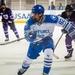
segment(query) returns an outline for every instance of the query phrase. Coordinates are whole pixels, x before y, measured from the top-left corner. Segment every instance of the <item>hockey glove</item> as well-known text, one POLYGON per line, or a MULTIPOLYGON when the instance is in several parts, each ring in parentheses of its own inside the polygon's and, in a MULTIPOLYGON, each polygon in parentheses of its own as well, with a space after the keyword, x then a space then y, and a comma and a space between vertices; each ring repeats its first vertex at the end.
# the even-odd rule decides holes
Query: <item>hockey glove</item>
POLYGON ((60 31, 64 34, 67 34, 67 31, 63 29, 60 31))
POLYGON ((36 38, 36 32, 34 31, 28 31, 28 30, 24 32, 25 39, 29 42, 33 43, 36 38))
POLYGON ((12 23, 12 21, 8 21, 8 23, 12 23))

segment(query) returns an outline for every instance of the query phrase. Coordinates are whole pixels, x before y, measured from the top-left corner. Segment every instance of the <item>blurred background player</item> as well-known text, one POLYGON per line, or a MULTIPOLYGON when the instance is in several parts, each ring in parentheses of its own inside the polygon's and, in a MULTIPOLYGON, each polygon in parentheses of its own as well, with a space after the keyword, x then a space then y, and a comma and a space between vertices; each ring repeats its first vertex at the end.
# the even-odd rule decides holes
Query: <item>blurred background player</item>
POLYGON ((13 13, 12 13, 11 9, 10 9, 7 7, 6 7, 5 3, 1 3, 0 10, 0 14, 2 17, 2 21, 4 32, 6 38, 5 41, 9 41, 8 29, 8 25, 12 31, 13 29, 13 31, 16 36, 18 41, 19 41, 19 35, 15 26, 14 21, 13 13))
POLYGON ((64 28, 70 35, 72 38, 75 38, 75 33, 73 34, 71 33, 75 32, 71 22, 66 21, 66 20, 59 16, 51 15, 44 15, 44 7, 41 5, 35 5, 34 7, 33 5, 32 12, 32 17, 30 17, 27 21, 24 29, 24 33, 26 40, 30 42, 30 43, 26 57, 24 61, 23 60, 22 68, 18 71, 18 75, 21 75, 25 73, 23 72, 27 72, 26 71, 30 66, 33 60, 38 58, 40 56, 40 52, 43 51, 44 55, 44 59, 43 63, 44 61, 43 67, 43 71, 42 75, 49 75, 50 71, 51 71, 51 67, 53 58, 54 47, 54 43, 52 38, 55 25, 59 26, 60 28, 60 26, 64 28), (67 31, 67 29, 68 25, 69 27, 67 31))
MULTIPOLYGON (((73 22, 75 26, 75 11, 73 11, 73 7, 72 9, 71 5, 67 5, 64 12, 62 12, 61 17, 62 17, 67 20, 73 22)), ((68 53, 64 58, 67 60, 71 58, 73 53, 72 43, 73 39, 71 38, 67 32, 67 30, 66 32, 63 28, 62 31, 64 33, 66 33, 65 46, 66 44, 67 51, 68 53)))

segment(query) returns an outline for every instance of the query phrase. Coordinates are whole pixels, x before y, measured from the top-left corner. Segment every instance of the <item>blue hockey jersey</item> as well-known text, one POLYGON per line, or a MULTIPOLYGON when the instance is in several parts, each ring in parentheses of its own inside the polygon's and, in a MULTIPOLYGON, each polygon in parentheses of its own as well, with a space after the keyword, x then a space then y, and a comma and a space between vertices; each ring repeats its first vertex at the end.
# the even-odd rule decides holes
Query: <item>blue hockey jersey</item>
MULTIPOLYGON (((74 31, 75 33, 73 25, 71 22, 67 21, 59 16, 51 15, 44 15, 43 22, 41 23, 36 23, 32 18, 32 17, 28 20, 24 28, 24 32, 25 36, 27 39, 27 41, 32 42, 36 42, 41 40, 47 37, 48 37, 52 38, 55 25, 56 26, 63 27, 63 29, 64 29, 69 33, 72 38, 75 38, 75 34, 74 31)), ((58 33, 58 32, 57 31, 57 33, 58 33)))

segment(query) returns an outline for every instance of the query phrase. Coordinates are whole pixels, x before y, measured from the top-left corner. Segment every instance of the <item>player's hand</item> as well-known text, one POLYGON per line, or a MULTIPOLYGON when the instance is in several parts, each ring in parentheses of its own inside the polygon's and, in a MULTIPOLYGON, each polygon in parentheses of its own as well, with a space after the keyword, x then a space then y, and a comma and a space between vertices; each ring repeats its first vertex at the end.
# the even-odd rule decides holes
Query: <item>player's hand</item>
POLYGON ((61 28, 61 32, 64 34, 68 33, 67 32, 66 30, 62 29, 61 28))
POLYGON ((33 31, 26 30, 25 32, 24 30, 24 35, 27 41, 33 43, 36 38, 36 33, 37 32, 33 31))

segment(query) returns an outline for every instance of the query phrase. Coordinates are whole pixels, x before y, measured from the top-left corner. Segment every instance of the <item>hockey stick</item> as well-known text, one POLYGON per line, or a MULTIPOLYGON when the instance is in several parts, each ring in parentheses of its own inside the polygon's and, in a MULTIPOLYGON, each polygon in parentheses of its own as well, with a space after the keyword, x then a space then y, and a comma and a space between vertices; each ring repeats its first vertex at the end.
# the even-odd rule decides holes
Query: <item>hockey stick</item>
POLYGON ((15 40, 8 42, 0 44, 0 45, 4 45, 13 43, 17 41, 19 41, 25 39, 25 37, 24 37, 22 38, 21 38, 17 40, 15 40))
MULTIPOLYGON (((19 40, 14 40, 9 42, 8 42, 0 44, 0 45, 4 45, 13 43, 19 40)), ((57 46, 59 42, 63 35, 64 34, 62 34, 56 44, 54 49, 54 51, 57 46)), ((59 57, 55 54, 53 54, 56 59, 59 59, 59 57)), ((20 37, 19 41, 25 39, 25 37, 21 38, 20 37)), ((33 47, 33 49, 34 49, 34 48, 33 47)))
MULTIPOLYGON (((54 50, 55 50, 57 46, 63 35, 63 33, 62 33, 55 46, 54 50)), ((52 55, 57 59, 59 59, 59 57, 55 54, 52 55)), ((32 49, 33 51, 34 49, 37 44, 37 42, 32 49)))
MULTIPOLYGON (((55 50, 57 46, 63 35, 63 33, 62 33, 55 46, 54 50, 55 50)), ((59 59, 59 57, 55 54, 53 54, 55 58, 59 59)))

